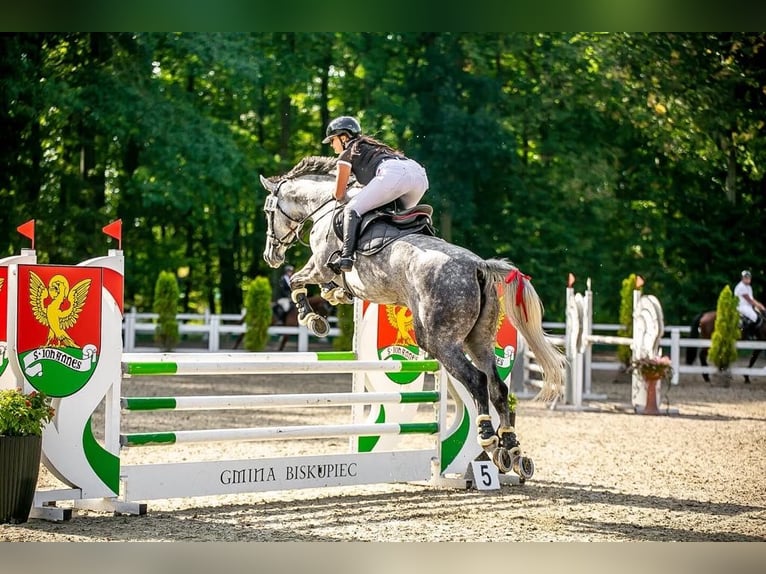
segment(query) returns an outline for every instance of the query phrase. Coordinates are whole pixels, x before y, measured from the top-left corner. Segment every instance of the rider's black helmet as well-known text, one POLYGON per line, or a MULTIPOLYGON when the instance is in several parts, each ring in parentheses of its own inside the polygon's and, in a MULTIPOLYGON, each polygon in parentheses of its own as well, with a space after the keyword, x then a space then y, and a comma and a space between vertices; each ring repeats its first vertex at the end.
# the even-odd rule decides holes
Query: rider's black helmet
POLYGON ((352 139, 362 134, 362 130, 360 124, 354 117, 348 116, 341 116, 332 120, 328 125, 326 131, 326 136, 322 141, 323 144, 329 143, 332 137, 343 134, 349 135, 352 139))

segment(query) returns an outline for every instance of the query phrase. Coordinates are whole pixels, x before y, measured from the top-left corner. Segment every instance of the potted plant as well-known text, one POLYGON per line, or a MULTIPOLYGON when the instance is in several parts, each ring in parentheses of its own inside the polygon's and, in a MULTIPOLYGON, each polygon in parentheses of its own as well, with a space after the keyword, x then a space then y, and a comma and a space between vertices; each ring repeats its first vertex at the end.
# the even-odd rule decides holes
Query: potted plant
POLYGON ((38 477, 41 454, 43 428, 52 419, 54 412, 50 397, 36 391, 26 394, 16 388, 0 390, 0 523, 22 523, 27 521, 32 507, 38 477))
POLYGON ((659 412, 657 401, 658 394, 658 388, 661 384, 662 380, 669 380, 672 375, 673 371, 670 357, 659 355, 657 356, 649 356, 636 358, 630 363, 629 371, 635 371, 641 376, 646 386, 646 405, 642 414, 658 414, 659 412))

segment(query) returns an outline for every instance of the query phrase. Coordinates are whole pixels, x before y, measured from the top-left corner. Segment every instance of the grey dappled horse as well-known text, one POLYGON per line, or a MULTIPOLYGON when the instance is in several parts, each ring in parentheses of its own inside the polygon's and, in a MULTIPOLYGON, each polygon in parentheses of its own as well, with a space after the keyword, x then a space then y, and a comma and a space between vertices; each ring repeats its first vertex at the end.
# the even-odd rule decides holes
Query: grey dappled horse
POLYGON ((375 303, 406 306, 412 313, 416 341, 430 356, 438 360, 453 377, 464 384, 476 402, 479 442, 502 472, 508 472, 520 451, 508 407, 508 389, 497 372, 494 343, 503 300, 505 313, 532 351, 543 372, 543 386, 537 398, 551 401, 560 395, 564 378, 564 355, 545 339, 542 323, 542 304, 529 279, 510 263, 497 259, 484 260, 468 250, 430 235, 416 234, 404 236, 370 257, 357 255, 353 270, 340 277, 325 264, 342 246, 333 229, 334 211, 343 207, 333 199, 335 158, 307 157, 283 176, 260 179, 268 193, 264 208, 267 221, 267 236, 264 259, 273 269, 284 264, 286 252, 299 238, 303 225, 308 221, 313 222, 309 241, 312 255, 304 267, 291 277, 292 296, 299 308, 299 321, 322 334, 326 327, 306 303, 306 284, 326 285, 332 282, 343 286, 326 295, 334 303, 351 301, 349 294, 375 303), (496 433, 489 412, 489 399, 499 414, 500 423, 496 433), (497 286, 502 286, 503 298, 499 298, 497 286))

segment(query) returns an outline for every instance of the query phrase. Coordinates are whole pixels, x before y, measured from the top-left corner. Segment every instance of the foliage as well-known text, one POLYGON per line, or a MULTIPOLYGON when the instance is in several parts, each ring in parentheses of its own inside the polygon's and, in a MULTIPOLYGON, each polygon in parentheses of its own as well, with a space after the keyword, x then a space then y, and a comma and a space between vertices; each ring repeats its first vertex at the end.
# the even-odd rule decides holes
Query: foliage
POLYGON ((509 412, 511 413, 515 413, 518 403, 518 399, 514 392, 509 390, 508 399, 509 412))
MULTIPOLYGON (((627 278, 623 279, 620 294, 620 303, 619 318, 620 328, 617 332, 617 335, 623 337, 633 337, 633 298, 637 283, 637 276, 631 273, 627 278)), ((630 363, 632 356, 632 351, 630 345, 621 345, 617 347, 617 356, 619 361, 627 368, 630 363)))
POLYGON ((653 357, 641 357, 632 361, 628 370, 638 372, 644 380, 651 379, 668 379, 672 376, 673 371, 670 357, 661 355, 653 357))
POLYGON ((47 423, 51 421, 55 413, 54 409, 51 405, 51 398, 43 393, 36 391, 25 394, 16 388, 0 390, 0 436, 27 436, 32 435, 41 436, 43 429, 47 423))
POLYGON ((718 299, 716 311, 716 318, 708 356, 709 360, 721 370, 727 370, 737 359, 736 343, 739 337, 739 315, 737 309, 737 298, 727 284, 722 290, 718 299))
POLYGON ((155 285, 153 308, 153 312, 158 314, 157 324, 155 332, 154 339, 163 351, 172 351, 179 342, 179 327, 176 317, 180 293, 176 275, 168 271, 161 271, 155 285))
MULTIPOLYGON (((9 256, 28 244, 14 231, 23 220, 37 220, 39 262, 74 263, 97 255, 105 241, 101 226, 118 217, 126 222, 125 303, 145 312, 152 303, 153 280, 162 269, 190 268, 183 284, 185 306, 235 314, 241 311, 244 279, 271 272, 261 257, 266 235, 258 175, 281 175, 304 156, 331 152, 319 143, 329 118, 340 113, 358 114, 366 132, 395 145, 427 167, 431 187, 424 200, 434 206, 438 234, 481 255, 511 259, 535 278, 549 321, 561 320, 566 312, 559 281, 571 270, 608 287, 634 271, 650 280, 670 323, 684 323, 715 300, 710 285, 722 284, 742 267, 766 275, 751 259, 750 238, 759 237, 764 206, 766 95, 763 90, 766 33, 484 33, 426 32, 404 33, 225 33, 112 32, 20 33, 0 34, 0 166, 0 244, 9 256)), ((617 290, 606 289, 594 298, 594 321, 611 323, 620 304, 617 290)), ((306 246, 295 245, 290 258, 299 266, 309 257, 306 246)))
POLYGON ((337 325, 341 334, 333 339, 332 343, 334 350, 343 351, 353 350, 354 324, 354 305, 341 304, 337 306, 337 315, 338 321, 337 325))
POLYGON ((271 302, 272 298, 272 287, 267 278, 259 276, 248 283, 245 299, 245 321, 246 329, 244 339, 244 348, 249 351, 263 351, 269 339, 268 331, 272 318, 271 302))

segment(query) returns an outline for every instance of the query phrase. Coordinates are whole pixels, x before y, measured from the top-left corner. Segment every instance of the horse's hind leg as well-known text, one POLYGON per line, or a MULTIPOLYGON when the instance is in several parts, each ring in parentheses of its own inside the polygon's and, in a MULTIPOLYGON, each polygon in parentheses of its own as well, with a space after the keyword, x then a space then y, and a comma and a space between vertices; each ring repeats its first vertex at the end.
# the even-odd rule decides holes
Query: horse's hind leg
MULTIPOLYGON (((470 338, 466 342, 467 351, 475 363, 483 370, 484 378, 487 383, 489 399, 499 416, 500 422, 496 434, 499 447, 492 450, 491 454, 493 461, 501 471, 507 472, 512 468, 523 478, 530 478, 534 472, 531 460, 521 456, 520 444, 517 438, 515 426, 515 413, 510 412, 508 400, 509 390, 497 371, 494 350, 494 345, 488 345, 484 336, 479 336, 477 342, 470 338)), ((496 321, 490 323, 495 326, 496 321)))
POLYGON ((464 353, 461 346, 456 344, 451 344, 447 346, 429 350, 430 354, 440 362, 452 377, 464 385, 473 399, 478 413, 476 422, 478 429, 478 435, 479 444, 483 447, 495 446, 498 441, 489 412, 489 400, 486 375, 474 366, 464 353))

